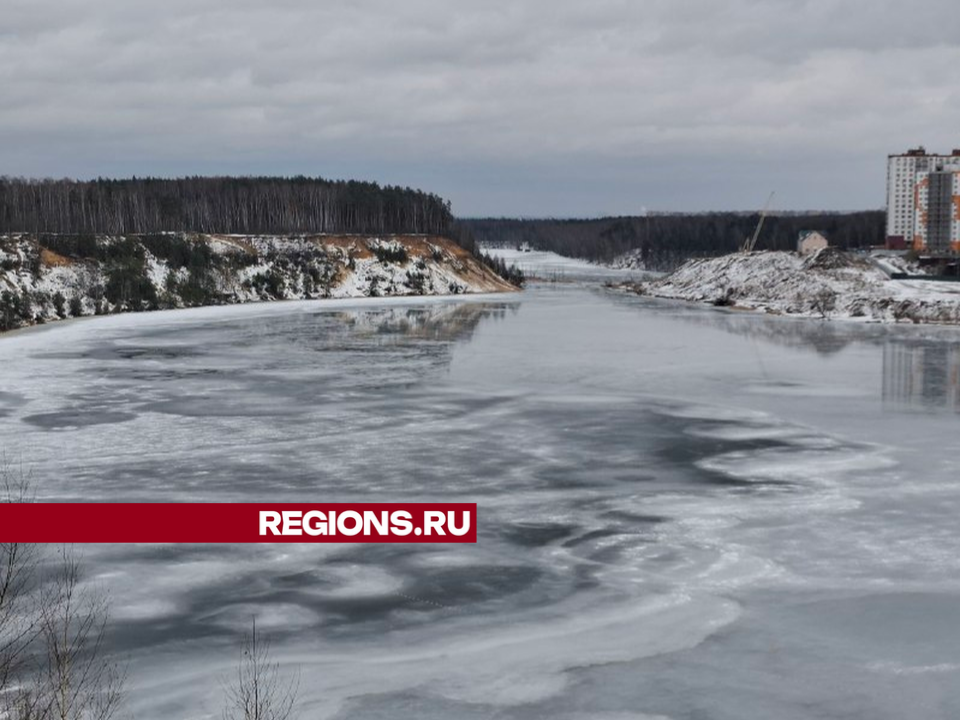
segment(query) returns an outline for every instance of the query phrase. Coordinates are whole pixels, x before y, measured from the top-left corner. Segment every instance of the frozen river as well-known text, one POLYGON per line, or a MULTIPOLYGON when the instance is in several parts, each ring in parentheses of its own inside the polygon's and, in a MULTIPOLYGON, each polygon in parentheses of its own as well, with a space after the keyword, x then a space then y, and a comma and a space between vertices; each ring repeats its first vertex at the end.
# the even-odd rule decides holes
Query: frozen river
POLYGON ((954 718, 960 716, 960 333, 954 329, 864 326, 758 317, 621 296, 595 284, 537 284, 518 297, 342 303, 304 302, 108 317, 53 326, 0 338, 0 448, 28 466, 43 499, 90 501, 468 501, 480 506, 477 545, 94 546, 85 551, 90 580, 109 590, 113 605, 111 647, 129 661, 129 706, 139 720, 220 717, 220 682, 236 663, 236 641, 255 615, 285 666, 300 669, 303 718, 757 718, 954 718))

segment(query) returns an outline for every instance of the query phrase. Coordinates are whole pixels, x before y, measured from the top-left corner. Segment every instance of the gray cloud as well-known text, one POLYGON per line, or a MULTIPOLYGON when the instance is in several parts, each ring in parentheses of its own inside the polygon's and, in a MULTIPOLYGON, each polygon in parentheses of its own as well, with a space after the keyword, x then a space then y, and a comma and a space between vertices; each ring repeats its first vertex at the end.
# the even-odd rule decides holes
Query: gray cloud
POLYGON ((637 212, 640 208, 689 209, 756 207, 775 188, 782 208, 881 206, 885 155, 919 142, 945 149, 960 145, 960 92, 954 78, 960 55, 952 2, 924 0, 910 4, 883 0, 551 0, 465 2, 358 0, 352 2, 183 0, 149 3, 109 0, 7 0, 0 26, 0 173, 77 176, 230 172, 300 173, 359 177, 426 187, 451 198, 461 214, 559 215, 637 212))

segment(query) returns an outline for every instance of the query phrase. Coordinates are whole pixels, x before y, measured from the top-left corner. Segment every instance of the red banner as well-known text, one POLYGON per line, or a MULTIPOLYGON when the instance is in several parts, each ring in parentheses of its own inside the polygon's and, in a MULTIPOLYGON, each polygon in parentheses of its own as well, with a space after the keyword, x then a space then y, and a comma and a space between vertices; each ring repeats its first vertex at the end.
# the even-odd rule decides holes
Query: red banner
POLYGON ((354 504, 264 503, 160 503, 156 504, 96 503, 59 504, 55 503, 0 504, 0 542, 63 543, 353 543, 361 542, 399 543, 476 543, 476 503, 358 503, 354 504))

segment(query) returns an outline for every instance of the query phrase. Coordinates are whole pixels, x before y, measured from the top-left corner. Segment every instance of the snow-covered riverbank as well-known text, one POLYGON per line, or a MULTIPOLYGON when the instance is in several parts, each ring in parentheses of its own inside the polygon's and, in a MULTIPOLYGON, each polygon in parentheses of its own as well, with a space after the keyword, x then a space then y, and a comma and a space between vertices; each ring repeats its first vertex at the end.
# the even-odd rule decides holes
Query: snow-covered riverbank
POLYGON ((19 234, 0 236, 0 331, 64 318, 136 310, 149 310, 274 300, 483 293, 515 290, 469 253, 445 238, 433 236, 255 236, 166 233, 150 235, 108 236, 72 236, 19 234))
POLYGON ((761 252, 732 254, 723 257, 690 261, 669 276, 651 281, 624 284, 620 287, 639 294, 778 314, 881 322, 960 323, 960 283, 947 282, 893 280, 867 259, 830 249, 805 257, 786 252, 761 252))

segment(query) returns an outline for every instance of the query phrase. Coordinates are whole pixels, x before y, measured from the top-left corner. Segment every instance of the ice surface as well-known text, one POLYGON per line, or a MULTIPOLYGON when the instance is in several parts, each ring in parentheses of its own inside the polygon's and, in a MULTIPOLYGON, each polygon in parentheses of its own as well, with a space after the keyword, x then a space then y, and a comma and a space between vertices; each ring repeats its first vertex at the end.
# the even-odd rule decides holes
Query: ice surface
POLYGON ((297 302, 107 317, 60 324, 0 337, 0 448, 29 466, 43 499, 155 501, 289 501, 460 500, 479 503, 479 541, 475 546, 149 545, 88 547, 88 579, 111 591, 115 622, 109 646, 130 662, 130 707, 139 719, 219 716, 219 679, 232 670, 239 634, 256 614, 285 668, 300 668, 305 713, 317 717, 687 718, 954 717, 960 712, 960 553, 957 437, 957 331, 952 328, 857 326, 827 328, 817 321, 741 316, 617 294, 583 283, 535 284, 521 296, 434 300, 297 302))

